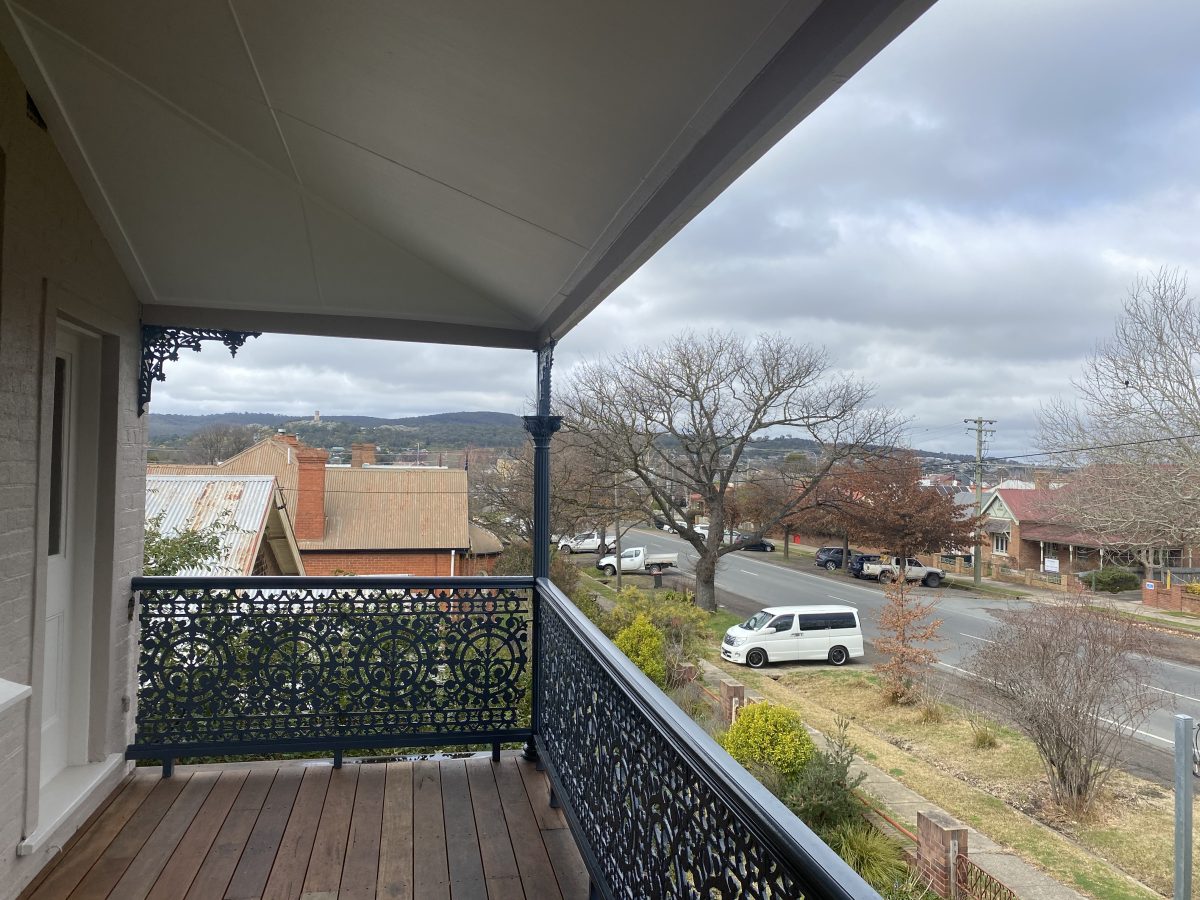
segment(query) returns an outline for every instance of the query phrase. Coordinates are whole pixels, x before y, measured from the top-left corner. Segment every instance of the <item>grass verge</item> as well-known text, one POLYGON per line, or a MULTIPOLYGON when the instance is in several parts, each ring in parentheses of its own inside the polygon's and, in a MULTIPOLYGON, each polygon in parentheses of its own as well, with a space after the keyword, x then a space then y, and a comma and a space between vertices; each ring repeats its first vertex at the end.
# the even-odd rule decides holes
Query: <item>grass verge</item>
POLYGON ((1063 883, 1102 900, 1130 900, 1170 894, 1173 869, 1173 795, 1155 785, 1122 773, 1115 775, 1092 823, 1076 824, 1056 814, 1049 798, 1041 763, 1030 741, 1011 729, 998 727, 999 747, 987 750, 973 749, 970 724, 960 710, 952 709, 941 724, 922 724, 919 709, 887 706, 871 677, 864 672, 823 670, 806 667, 783 672, 778 680, 738 668, 736 676, 771 700, 796 708, 808 723, 826 733, 834 727, 834 718, 842 714, 851 720, 851 735, 862 756, 948 812, 1037 865, 1063 883))

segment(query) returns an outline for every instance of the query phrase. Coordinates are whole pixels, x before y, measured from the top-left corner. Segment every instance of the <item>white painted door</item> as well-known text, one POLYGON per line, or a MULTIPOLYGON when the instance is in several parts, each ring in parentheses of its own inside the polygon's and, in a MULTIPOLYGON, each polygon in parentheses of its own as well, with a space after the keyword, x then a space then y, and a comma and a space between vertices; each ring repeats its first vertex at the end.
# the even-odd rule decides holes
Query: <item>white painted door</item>
POLYGON ((68 766, 87 763, 88 700, 90 675, 91 581, 94 542, 96 430, 96 404, 94 395, 98 381, 95 341, 60 323, 54 364, 49 482, 49 522, 42 706, 41 785, 46 785, 68 766))

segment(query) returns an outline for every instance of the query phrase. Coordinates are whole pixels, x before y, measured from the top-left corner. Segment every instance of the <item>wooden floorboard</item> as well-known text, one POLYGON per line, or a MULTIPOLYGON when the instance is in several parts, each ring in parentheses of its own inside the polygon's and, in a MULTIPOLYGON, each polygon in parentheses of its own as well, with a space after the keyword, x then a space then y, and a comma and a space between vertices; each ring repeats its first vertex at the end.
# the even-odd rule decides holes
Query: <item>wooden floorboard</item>
POLYGON ((160 779, 148 769, 135 769, 124 786, 106 808, 55 861, 44 878, 21 895, 23 900, 63 900, 76 887, 118 833, 135 813, 160 779))
POLYGON ((277 773, 226 890, 225 900, 257 900, 261 897, 275 859, 277 851, 291 813, 303 776, 303 768, 280 768, 277 773))
POLYGON ((413 900, 414 832, 413 799, 413 763, 406 761, 387 763, 377 890, 377 900, 413 900))
POLYGON ((262 896, 264 900, 296 900, 302 891, 333 769, 329 766, 312 766, 305 769, 302 781, 262 896))
POLYGON ((379 860, 386 771, 386 763, 361 764, 349 833, 347 849, 342 871, 338 900, 375 900, 379 860))
POLYGON ((486 757, 349 764, 338 770, 323 762, 290 762, 178 767, 173 778, 159 779, 157 769, 134 773, 35 886, 25 892, 25 900, 473 900, 582 900, 587 894, 587 875, 561 812, 549 808, 545 777, 514 753, 505 753, 497 764, 486 757))
POLYGON ((214 773, 198 773, 191 776, 186 785, 130 864, 111 892, 115 896, 127 900, 144 900, 151 890, 217 781, 219 776, 214 773))
POLYGON ((275 776, 276 768, 269 767, 249 772, 207 855, 201 865, 186 896, 186 900, 221 900, 238 863, 247 840, 254 826, 275 776))
POLYGON ((189 778, 159 779, 144 802, 139 806, 138 813, 126 823, 69 896, 74 900, 102 900, 106 898, 186 785, 189 778))
POLYGON ((301 896, 314 898, 336 897, 340 884, 360 766, 350 765, 332 771, 330 781, 301 896))
POLYGON ((247 771, 227 771, 219 773, 218 780, 182 838, 177 848, 148 895, 147 900, 182 900, 186 895, 242 787, 247 777, 247 771))
POLYGON ((562 896, 551 864, 515 758, 510 756, 502 759, 495 771, 497 786, 504 809, 505 818, 524 889, 527 897, 551 900, 562 896))
POLYGON ((414 802, 414 839, 416 843, 413 878, 415 900, 450 900, 446 842, 439 763, 432 761, 419 761, 414 764, 413 794, 414 802))

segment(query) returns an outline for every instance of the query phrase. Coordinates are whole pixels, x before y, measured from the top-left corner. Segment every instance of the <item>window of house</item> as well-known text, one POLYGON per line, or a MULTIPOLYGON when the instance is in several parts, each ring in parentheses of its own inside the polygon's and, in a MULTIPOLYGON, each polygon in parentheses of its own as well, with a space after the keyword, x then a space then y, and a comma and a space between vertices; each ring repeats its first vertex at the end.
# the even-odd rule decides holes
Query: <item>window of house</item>
POLYGON ((1005 533, 996 533, 992 535, 993 551, 994 553, 1006 555, 1008 550, 1009 534, 1005 533))

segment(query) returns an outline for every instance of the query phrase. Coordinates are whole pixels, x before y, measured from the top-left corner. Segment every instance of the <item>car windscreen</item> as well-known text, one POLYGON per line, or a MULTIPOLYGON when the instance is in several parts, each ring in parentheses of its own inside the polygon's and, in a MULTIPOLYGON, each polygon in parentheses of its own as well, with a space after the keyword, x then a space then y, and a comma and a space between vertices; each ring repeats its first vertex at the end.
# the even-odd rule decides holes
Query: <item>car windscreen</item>
POLYGON ((743 623, 741 627, 750 631, 756 631, 763 627, 772 617, 771 614, 764 612, 759 612, 743 623))

